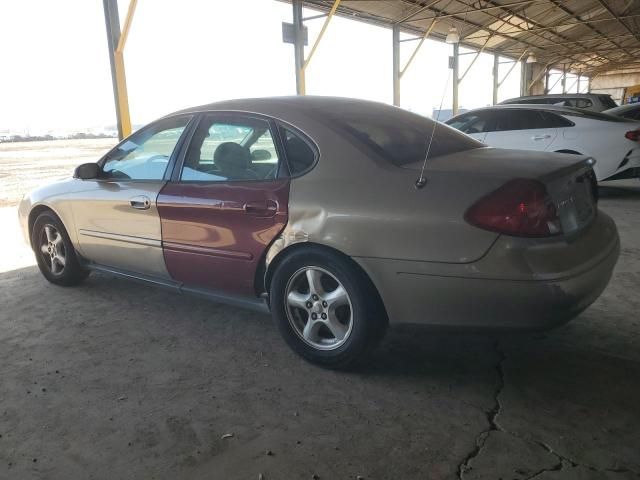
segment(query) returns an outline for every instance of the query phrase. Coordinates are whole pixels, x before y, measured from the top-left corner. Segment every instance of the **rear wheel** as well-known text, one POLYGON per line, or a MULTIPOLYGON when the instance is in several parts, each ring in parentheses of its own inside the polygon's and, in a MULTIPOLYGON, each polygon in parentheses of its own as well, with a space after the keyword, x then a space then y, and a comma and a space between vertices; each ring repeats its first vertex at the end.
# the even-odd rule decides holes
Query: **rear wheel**
POLYGON ((72 243, 60 219, 53 212, 43 212, 35 220, 31 235, 32 247, 35 253, 39 268, 44 277, 52 283, 64 286, 74 286, 84 281, 90 272, 81 266, 72 243))
POLYGON ((330 368, 345 368, 365 358, 382 338, 387 324, 384 309, 376 291, 367 277, 346 259, 332 252, 321 250, 298 250, 282 261, 274 274, 270 289, 271 307, 274 319, 282 335, 292 349, 308 361, 330 368))

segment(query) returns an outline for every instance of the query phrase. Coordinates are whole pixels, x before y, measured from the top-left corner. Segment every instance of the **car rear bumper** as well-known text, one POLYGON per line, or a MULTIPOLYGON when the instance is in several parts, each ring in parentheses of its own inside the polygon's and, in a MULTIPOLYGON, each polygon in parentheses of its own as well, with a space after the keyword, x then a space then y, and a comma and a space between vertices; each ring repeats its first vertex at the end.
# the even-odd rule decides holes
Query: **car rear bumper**
POLYGON ((544 329, 569 321, 595 301, 608 284, 619 254, 619 240, 615 224, 606 214, 599 212, 597 218, 578 238, 567 240, 545 239, 535 240, 501 236, 483 259, 469 264, 440 264, 383 259, 355 258, 370 276, 377 287, 387 309, 390 323, 417 323, 445 327, 529 329, 544 329))

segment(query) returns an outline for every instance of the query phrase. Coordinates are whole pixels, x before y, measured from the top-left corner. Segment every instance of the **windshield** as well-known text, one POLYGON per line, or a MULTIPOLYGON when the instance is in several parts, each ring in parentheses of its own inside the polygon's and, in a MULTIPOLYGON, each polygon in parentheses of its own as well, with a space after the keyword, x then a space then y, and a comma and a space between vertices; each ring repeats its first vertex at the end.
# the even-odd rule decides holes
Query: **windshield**
POLYGON ((483 144, 448 126, 419 115, 396 108, 389 107, 386 111, 369 112, 361 110, 357 111, 343 112, 332 118, 335 124, 389 162, 397 166, 402 166, 424 160, 428 144, 433 132, 433 139, 429 154, 429 158, 445 155, 467 150, 483 147, 483 144), (434 132, 434 123, 436 127, 434 132))

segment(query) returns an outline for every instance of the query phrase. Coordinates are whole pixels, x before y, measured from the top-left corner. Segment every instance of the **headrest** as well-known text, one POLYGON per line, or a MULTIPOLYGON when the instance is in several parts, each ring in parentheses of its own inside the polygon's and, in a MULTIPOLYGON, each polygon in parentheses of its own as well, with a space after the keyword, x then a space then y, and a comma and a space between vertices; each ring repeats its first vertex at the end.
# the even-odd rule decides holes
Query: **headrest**
POLYGON ((251 165, 251 157, 249 149, 233 142, 224 142, 217 147, 214 154, 213 160, 216 166, 222 171, 229 170, 247 170, 251 165))

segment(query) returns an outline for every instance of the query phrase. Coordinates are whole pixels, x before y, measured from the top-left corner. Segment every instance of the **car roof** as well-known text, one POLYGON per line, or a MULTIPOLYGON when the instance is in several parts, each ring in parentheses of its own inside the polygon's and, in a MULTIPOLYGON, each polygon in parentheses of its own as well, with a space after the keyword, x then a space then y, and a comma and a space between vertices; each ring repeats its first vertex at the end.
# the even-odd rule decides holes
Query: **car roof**
POLYGON ((338 115, 356 110, 367 112, 375 111, 382 112, 387 109, 395 109, 399 108, 383 103, 343 97, 317 96, 298 96, 263 97, 227 100, 193 107, 176 112, 170 115, 211 111, 230 111, 249 112, 270 115, 276 110, 282 117, 286 117, 290 114, 310 114, 323 116, 329 112, 333 115, 338 115))

